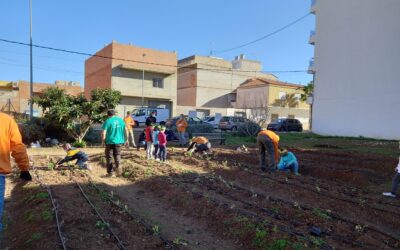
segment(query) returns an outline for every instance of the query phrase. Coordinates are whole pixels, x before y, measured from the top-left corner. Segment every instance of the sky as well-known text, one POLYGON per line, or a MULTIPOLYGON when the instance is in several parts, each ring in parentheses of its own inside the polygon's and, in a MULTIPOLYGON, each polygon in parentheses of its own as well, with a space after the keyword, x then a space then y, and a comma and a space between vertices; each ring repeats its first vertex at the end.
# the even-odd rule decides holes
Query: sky
MULTIPOLYGON (((65 1, 43 0, 32 0, 33 36, 33 44, 88 53, 95 53, 113 40, 122 43, 131 43, 137 46, 168 51, 177 51, 179 59, 196 54, 208 56, 212 50, 214 56, 232 60, 236 55, 245 54, 247 59, 262 61, 263 71, 278 71, 307 70, 309 61, 313 56, 313 46, 308 43, 309 36, 315 25, 315 18, 312 14, 290 27, 266 39, 239 49, 223 53, 218 52, 255 40, 280 28, 309 13, 311 0, 211 0, 148 0, 144 1, 118 0, 109 1, 101 0, 71 0, 65 1)), ((84 85, 84 62, 88 57, 41 49, 33 48, 34 82, 45 82, 52 83, 56 80, 77 81, 84 85)), ((14 1, 0 1, 0 39, 29 43, 29 0, 16 0, 14 1)), ((29 61, 29 47, 0 42, 0 80, 30 80, 29 61)), ((305 72, 299 73, 274 73, 280 80, 293 83, 307 84, 313 77, 305 72)))

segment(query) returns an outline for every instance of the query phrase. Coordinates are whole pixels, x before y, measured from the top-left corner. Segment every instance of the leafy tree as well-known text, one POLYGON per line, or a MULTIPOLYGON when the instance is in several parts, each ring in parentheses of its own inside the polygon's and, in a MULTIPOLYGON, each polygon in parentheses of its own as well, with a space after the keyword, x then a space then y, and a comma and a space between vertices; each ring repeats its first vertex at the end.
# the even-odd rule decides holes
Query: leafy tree
POLYGON ((91 99, 89 100, 82 94, 75 96, 67 94, 64 89, 61 89, 57 87, 48 87, 41 96, 36 96, 31 99, 31 102, 36 104, 43 109, 44 118, 49 121, 62 127, 70 137, 74 138, 76 142, 81 143, 92 124, 97 123, 102 123, 107 118, 106 111, 109 109, 113 109, 121 102, 121 93, 118 91, 110 89, 96 89, 91 92, 91 99))

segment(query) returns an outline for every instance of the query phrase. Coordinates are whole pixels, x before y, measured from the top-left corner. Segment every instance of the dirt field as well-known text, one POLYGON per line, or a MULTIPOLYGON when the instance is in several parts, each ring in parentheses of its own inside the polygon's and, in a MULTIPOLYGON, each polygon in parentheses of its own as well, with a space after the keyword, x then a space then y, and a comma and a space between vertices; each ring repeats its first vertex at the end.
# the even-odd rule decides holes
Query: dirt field
POLYGON ((388 190, 397 158, 382 155, 328 151, 292 149, 299 159, 301 177, 283 172, 269 174, 259 172, 257 152, 253 147, 247 153, 225 148, 215 148, 213 156, 201 157, 185 157, 183 149, 169 147, 168 164, 144 160, 144 151, 123 150, 123 176, 115 178, 105 177, 103 149, 95 148, 84 150, 91 155, 90 163, 94 168, 92 173, 66 166, 55 170, 50 163, 64 155, 60 149, 38 149, 29 151, 35 167, 33 173, 35 182, 23 184, 13 175, 8 177, 7 197, 5 220, 6 224, 5 237, 7 247, 11 249, 62 249, 60 235, 64 240, 67 249, 400 249, 399 199, 382 198, 381 192, 388 190), (322 231, 321 235, 314 235, 309 232, 314 227, 322 231), (50 190, 57 209, 53 209, 52 202, 47 190, 50 190), (57 230, 56 215, 60 223, 60 234, 57 230), (93 207, 100 213, 100 218, 93 207))

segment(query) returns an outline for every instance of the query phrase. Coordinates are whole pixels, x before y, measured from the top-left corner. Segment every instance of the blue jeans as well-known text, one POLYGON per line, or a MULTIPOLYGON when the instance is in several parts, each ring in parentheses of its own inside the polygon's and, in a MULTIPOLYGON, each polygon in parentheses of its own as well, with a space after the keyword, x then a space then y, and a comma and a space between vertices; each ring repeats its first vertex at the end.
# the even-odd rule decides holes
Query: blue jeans
POLYGON ((5 184, 5 176, 0 176, 0 233, 2 232, 3 228, 3 223, 2 225, 3 217, 4 202, 5 184))
POLYGON ((160 160, 164 162, 165 160, 166 162, 167 150, 165 145, 159 145, 159 156, 160 160))
POLYGON ((154 152, 153 155, 155 159, 159 158, 158 155, 159 149, 159 145, 157 144, 153 144, 154 148, 154 152))
POLYGON ((296 174, 298 174, 298 169, 299 167, 297 162, 294 162, 296 163, 292 163, 291 165, 280 167, 279 165, 278 168, 279 170, 288 171, 286 170, 291 170, 296 174))
POLYGON ((185 132, 178 132, 179 140, 179 141, 181 145, 185 145, 186 143, 185 132))

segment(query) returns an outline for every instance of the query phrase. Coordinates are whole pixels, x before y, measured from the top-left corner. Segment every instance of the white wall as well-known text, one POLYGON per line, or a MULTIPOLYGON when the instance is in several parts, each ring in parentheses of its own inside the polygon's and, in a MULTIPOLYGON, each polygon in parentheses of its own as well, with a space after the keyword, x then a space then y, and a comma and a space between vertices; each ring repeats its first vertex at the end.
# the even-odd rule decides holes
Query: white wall
POLYGON ((349 136, 360 136, 390 139, 400 139, 400 0, 317 0, 316 17, 315 68, 316 68, 313 113, 313 131, 319 134, 349 136))

